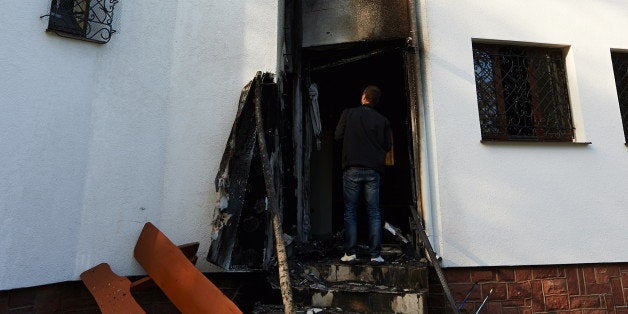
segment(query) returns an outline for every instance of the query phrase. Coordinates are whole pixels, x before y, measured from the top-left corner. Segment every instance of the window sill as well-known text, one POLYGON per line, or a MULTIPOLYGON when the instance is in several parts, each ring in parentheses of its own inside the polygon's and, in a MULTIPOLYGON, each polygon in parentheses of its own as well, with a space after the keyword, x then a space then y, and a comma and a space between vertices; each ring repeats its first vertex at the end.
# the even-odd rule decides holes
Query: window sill
MULTIPOLYGON (((582 146, 591 145, 593 142, 580 142, 558 141, 546 141, 524 140, 481 140, 480 143, 484 144, 493 145, 491 144, 499 145, 510 144, 517 145, 521 144, 526 145, 549 145, 582 146)), ((626 145, 628 146, 628 142, 626 145)))

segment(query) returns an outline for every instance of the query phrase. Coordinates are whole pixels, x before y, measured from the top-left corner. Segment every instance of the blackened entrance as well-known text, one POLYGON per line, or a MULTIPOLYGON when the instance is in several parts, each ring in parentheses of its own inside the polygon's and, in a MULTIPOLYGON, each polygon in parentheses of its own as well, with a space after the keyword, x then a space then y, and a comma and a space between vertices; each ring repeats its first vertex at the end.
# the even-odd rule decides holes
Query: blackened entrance
MULTIPOLYGON (((409 110, 403 50, 399 48, 372 49, 363 49, 361 54, 355 47, 351 50, 329 50, 310 52, 308 56, 311 81, 318 85, 322 132, 320 138, 320 151, 314 146, 311 161, 310 196, 311 218, 311 233, 313 237, 335 234, 343 229, 343 210, 341 152, 341 143, 334 142, 333 135, 336 125, 343 110, 350 107, 359 106, 361 93, 367 85, 376 85, 382 89, 382 97, 378 110, 390 120, 393 134, 393 154, 388 156, 386 169, 382 179, 380 199, 383 220, 401 228, 406 234, 410 232, 409 221, 413 189, 410 156, 409 110)), ((366 244, 368 235, 366 214, 363 203, 358 212, 359 244, 366 244)), ((394 239, 384 231, 384 243, 393 243, 394 239)))

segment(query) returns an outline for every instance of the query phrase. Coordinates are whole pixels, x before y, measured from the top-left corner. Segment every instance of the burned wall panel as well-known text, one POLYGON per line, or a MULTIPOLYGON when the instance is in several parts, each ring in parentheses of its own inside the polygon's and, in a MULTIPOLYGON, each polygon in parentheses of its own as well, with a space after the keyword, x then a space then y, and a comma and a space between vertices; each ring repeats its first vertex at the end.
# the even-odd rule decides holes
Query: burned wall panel
POLYGON ((377 41, 409 37, 410 30, 408 0, 304 0, 302 11, 303 33, 303 47, 311 47, 365 41, 377 41))

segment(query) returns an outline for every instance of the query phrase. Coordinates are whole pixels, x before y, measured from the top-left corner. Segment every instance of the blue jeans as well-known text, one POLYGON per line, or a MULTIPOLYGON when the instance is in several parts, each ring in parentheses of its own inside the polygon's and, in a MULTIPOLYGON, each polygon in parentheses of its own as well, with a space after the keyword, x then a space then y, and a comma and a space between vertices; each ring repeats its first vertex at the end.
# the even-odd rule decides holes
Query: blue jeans
POLYGON ((381 253, 381 235, 382 231, 379 201, 380 174, 376 171, 368 168, 354 167, 349 167, 343 173, 343 189, 345 209, 344 214, 345 236, 345 252, 349 255, 355 254, 357 250, 356 246, 357 242, 357 210, 359 201, 360 191, 364 192, 369 224, 369 252, 372 257, 378 257, 381 253))

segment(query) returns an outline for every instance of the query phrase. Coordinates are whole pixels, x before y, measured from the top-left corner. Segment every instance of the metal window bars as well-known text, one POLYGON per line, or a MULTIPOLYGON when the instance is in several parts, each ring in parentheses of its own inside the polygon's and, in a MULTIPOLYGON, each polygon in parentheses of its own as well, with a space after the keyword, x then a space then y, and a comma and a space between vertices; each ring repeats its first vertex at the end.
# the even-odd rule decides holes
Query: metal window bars
POLYGON ((49 18, 49 23, 47 31, 51 31, 61 36, 74 38, 103 44, 108 42, 115 31, 112 29, 113 15, 114 8, 118 0, 52 0, 49 18))
POLYGON ((512 141, 574 141, 574 129, 571 115, 563 51, 559 48, 553 48, 473 43, 473 53, 479 115, 483 141, 507 140, 512 141))
POLYGON ((623 124, 624 135, 625 137, 626 143, 628 143, 628 52, 612 52, 611 55, 613 66, 618 97, 619 101, 620 111, 623 124))

